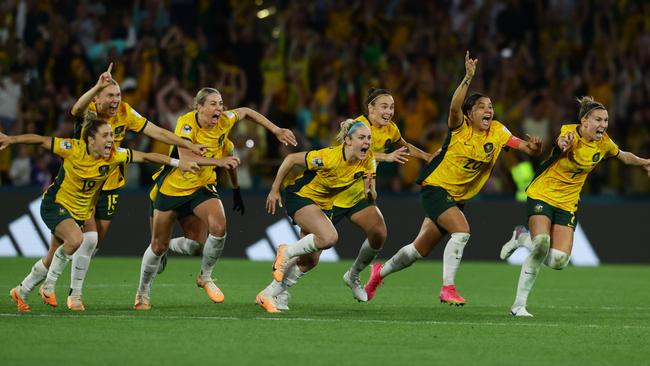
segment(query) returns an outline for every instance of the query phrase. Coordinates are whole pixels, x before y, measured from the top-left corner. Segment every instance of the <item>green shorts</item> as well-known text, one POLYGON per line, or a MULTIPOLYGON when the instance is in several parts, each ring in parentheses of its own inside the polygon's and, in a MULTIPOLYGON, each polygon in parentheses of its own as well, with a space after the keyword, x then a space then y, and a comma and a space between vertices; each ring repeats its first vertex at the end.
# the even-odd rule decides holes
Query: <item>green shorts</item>
MULTIPOLYGON (((312 204, 318 206, 313 200, 299 196, 293 193, 289 192, 283 192, 283 199, 286 212, 290 219, 293 225, 297 224, 294 219, 295 213, 300 209, 304 207, 312 204)), ((323 210, 327 217, 331 219, 332 211, 330 210, 323 210)))
POLYGON ((117 210, 118 204, 119 193, 120 189, 116 189, 114 190, 100 191, 98 199, 95 208, 95 218, 101 220, 106 220, 111 221, 113 217, 117 210))
POLYGON ((543 215, 548 217, 554 225, 555 224, 565 226, 575 229, 577 222, 577 212, 573 213, 553 206, 543 201, 530 198, 528 198, 526 203, 527 215, 528 217, 536 215, 543 215))
POLYGON ((464 204, 458 203, 450 196, 446 190, 440 187, 427 185, 422 187, 420 197, 422 206, 427 217, 433 221, 443 235, 447 235, 448 231, 438 224, 437 221, 438 217, 448 209, 453 207, 457 207, 462 211, 464 208, 464 204))
POLYGON ((67 219, 73 219, 78 224, 81 229, 84 225, 84 221, 74 219, 74 218, 65 207, 57 203, 52 199, 46 196, 45 196, 41 204, 40 213, 42 219, 50 230, 53 235, 58 224, 67 219))
MULTIPOLYGON (((193 213, 193 210, 202 203, 210 199, 220 199, 215 186, 210 186, 210 188, 206 187, 202 187, 190 195, 184 196, 170 196, 163 194, 159 191, 156 195, 155 201, 153 203, 153 208, 160 211, 168 211, 173 210, 181 217, 186 216, 193 213)), ((153 209, 151 212, 153 216, 153 209)))
POLYGON ((332 210, 331 218, 332 224, 336 225, 345 217, 349 218, 356 213, 366 208, 375 205, 371 204, 367 198, 364 198, 351 207, 345 208, 334 206, 332 210))

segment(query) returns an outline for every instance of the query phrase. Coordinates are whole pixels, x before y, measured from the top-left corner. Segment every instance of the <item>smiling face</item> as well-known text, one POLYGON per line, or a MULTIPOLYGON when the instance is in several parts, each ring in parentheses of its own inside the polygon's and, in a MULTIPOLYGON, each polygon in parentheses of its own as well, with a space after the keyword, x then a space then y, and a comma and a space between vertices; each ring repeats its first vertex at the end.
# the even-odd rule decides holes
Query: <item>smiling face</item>
POLYGON ((210 129, 216 125, 219 118, 224 109, 224 105, 221 94, 217 93, 213 93, 206 96, 204 102, 197 106, 198 117, 200 125, 204 128, 210 129))
POLYGON ((580 134, 586 139, 590 141, 601 141, 607 129, 608 125, 608 114, 607 110, 601 109, 597 109, 592 111, 587 115, 581 119, 580 134))
POLYGON ((475 103, 469 112, 468 116, 470 120, 471 126, 479 130, 484 131, 489 129, 493 116, 493 109, 491 101, 488 97, 480 97, 475 103))
POLYGON ((119 85, 109 85, 100 91, 100 92, 95 98, 95 102, 97 109, 97 114, 102 118, 107 118, 114 117, 117 113, 118 108, 121 101, 121 93, 119 85))
POLYGON ((113 148, 114 139, 113 135, 113 131, 110 125, 105 123, 97 128, 97 131, 94 136, 88 136, 88 140, 87 145, 90 153, 98 157, 107 158, 111 155, 113 148))
POLYGON ((353 133, 345 137, 344 141, 346 150, 346 155, 350 158, 361 160, 365 159, 368 153, 370 147, 371 137, 371 133, 369 128, 365 125, 362 127, 356 128, 353 133))
POLYGON ((372 103, 368 104, 368 117, 371 123, 378 124, 382 126, 386 125, 390 122, 394 115, 395 104, 394 100, 392 96, 387 94, 383 94, 376 98, 372 103))

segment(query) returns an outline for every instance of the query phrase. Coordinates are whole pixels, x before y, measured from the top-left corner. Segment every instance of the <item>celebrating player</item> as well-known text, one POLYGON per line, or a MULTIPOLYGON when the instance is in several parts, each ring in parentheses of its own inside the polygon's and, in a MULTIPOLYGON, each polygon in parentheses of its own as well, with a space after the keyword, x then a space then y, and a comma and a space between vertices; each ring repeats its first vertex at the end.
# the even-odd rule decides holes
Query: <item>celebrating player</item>
POLYGON ((289 171, 295 166, 305 167, 304 173, 285 188, 284 204, 288 215, 301 229, 303 237, 293 245, 283 244, 279 246, 273 266, 273 282, 257 295, 256 300, 257 304, 270 313, 279 312, 274 298, 286 289, 282 282, 289 262, 292 258, 317 252, 334 246, 338 240, 338 234, 333 224, 328 217, 333 206, 336 195, 362 179, 366 182, 364 194, 373 202, 376 197, 374 182, 375 162, 371 148, 371 131, 365 123, 349 119, 342 122, 337 139, 343 144, 313 151, 294 153, 285 158, 278 171, 267 199, 266 206, 269 213, 274 214, 278 203, 282 206, 280 199, 280 188, 289 171))
MULTIPOLYGON (((63 164, 55 180, 43 196, 41 207, 41 217, 53 234, 51 244, 54 255, 45 280, 39 291, 40 296, 46 304, 56 308, 57 304, 54 286, 58 278, 83 241, 82 226, 91 216, 101 189, 105 183, 121 166, 133 162, 149 162, 168 165, 177 168, 184 173, 198 170, 197 164, 154 153, 145 153, 118 148, 114 140, 112 126, 96 117, 93 113, 89 113, 90 117, 84 125, 83 140, 65 139, 31 135, 6 136, 0 133, 0 150, 11 144, 37 144, 63 158, 63 164)), ((16 304, 19 312, 31 312, 30 308, 26 301, 29 292, 24 291, 22 284, 10 290, 10 296, 16 304)))
POLYGON ((462 211, 466 201, 478 193, 487 180, 502 150, 507 147, 516 149, 532 155, 541 153, 541 139, 529 136, 530 141, 526 142, 512 135, 504 125, 493 119, 492 101, 486 96, 475 94, 465 97, 476 68, 477 59, 470 59, 468 51, 465 57, 465 76, 452 97, 448 122, 449 132, 440 152, 421 173, 419 181, 422 185, 421 202, 426 214, 419 233, 413 242, 403 247, 383 265, 377 263, 372 265, 370 278, 365 288, 369 299, 373 298, 379 285, 386 276, 409 266, 422 257, 427 256, 439 241, 449 232, 451 236, 445 248, 443 258, 443 284, 439 296, 441 302, 457 305, 465 305, 465 300, 457 292, 455 285, 455 276, 461 260, 464 248, 470 237, 469 225, 462 211))
POLYGON ((515 301, 511 307, 511 314, 515 316, 532 317, 526 308, 528 297, 541 267, 542 262, 553 269, 560 270, 567 266, 571 255, 580 193, 588 175, 602 160, 615 157, 626 165, 643 166, 650 177, 650 159, 640 158, 633 154, 619 149, 606 133, 608 125, 608 112, 604 106, 590 97, 583 97, 578 99, 580 106, 577 124, 568 124, 563 126, 549 159, 545 161, 527 190, 527 209, 529 234, 519 236, 521 230, 517 230, 510 241, 503 246, 501 253, 502 259, 506 259, 519 247, 524 245, 531 250, 522 266, 518 283, 515 301))

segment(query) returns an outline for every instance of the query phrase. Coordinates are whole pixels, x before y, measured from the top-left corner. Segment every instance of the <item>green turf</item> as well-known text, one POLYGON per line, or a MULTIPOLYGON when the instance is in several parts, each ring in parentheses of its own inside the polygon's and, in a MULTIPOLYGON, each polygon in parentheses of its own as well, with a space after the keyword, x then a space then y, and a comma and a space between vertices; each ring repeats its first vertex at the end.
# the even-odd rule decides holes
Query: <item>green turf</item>
POLYGON ((199 264, 198 258, 171 258, 166 272, 158 277, 153 286, 151 312, 137 312, 131 309, 139 274, 140 258, 98 258, 93 260, 84 295, 87 311, 80 314, 65 309, 69 271, 65 272, 58 287, 59 308, 51 309, 42 304, 35 292, 30 298, 33 314, 18 315, 7 293, 31 268, 34 259, 0 259, 0 286, 4 300, 0 302, 0 359, 3 365, 100 364, 110 365, 245 364, 307 365, 410 364, 578 365, 647 364, 650 359, 650 313, 648 284, 650 266, 603 266, 596 268, 569 268, 563 271, 542 270, 528 308, 536 318, 514 318, 508 315, 520 268, 496 263, 463 263, 456 283, 469 304, 461 308, 439 304, 437 300, 441 269, 439 262, 421 262, 390 277, 371 303, 356 303, 340 278, 350 263, 322 264, 292 289, 291 311, 276 315, 266 314, 254 305, 254 295, 270 281, 270 264, 236 260, 222 260, 214 272, 227 300, 222 304, 213 304, 193 283, 199 264))

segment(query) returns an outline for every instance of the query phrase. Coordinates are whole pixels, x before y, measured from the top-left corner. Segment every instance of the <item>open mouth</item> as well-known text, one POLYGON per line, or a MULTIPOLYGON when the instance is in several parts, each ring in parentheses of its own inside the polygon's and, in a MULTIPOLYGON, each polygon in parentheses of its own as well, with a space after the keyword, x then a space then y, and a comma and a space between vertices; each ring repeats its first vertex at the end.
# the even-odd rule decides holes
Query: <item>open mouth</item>
POLYGON ((360 150, 362 155, 365 156, 367 153, 369 149, 369 146, 365 146, 367 147, 362 147, 360 150))
POLYGON ((106 156, 110 155, 112 149, 113 143, 108 143, 104 145, 104 155, 106 156))
POLYGON ((601 139, 604 135, 606 129, 604 128, 598 128, 595 133, 596 138, 601 139))
POLYGON ((392 117, 392 115, 388 114, 390 115, 383 115, 382 118, 382 122, 387 124, 388 123, 389 123, 392 117))
POLYGON ((490 122, 492 118, 492 115, 490 114, 486 114, 482 117, 482 121, 485 122, 490 122))
POLYGON ((212 115, 212 120, 211 118, 212 123, 217 123, 218 120, 220 116, 220 113, 216 113, 212 115))
POLYGON ((117 113, 117 108, 118 110, 119 103, 111 103, 109 106, 108 110, 109 114, 113 115, 117 113))

